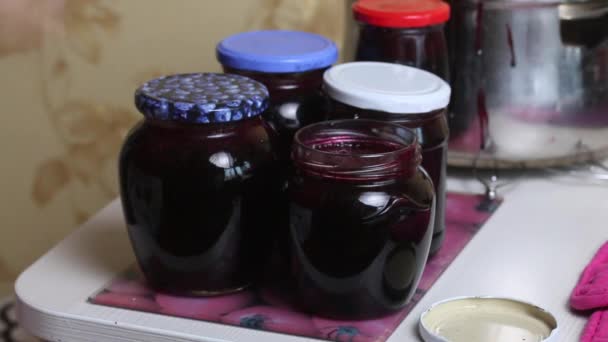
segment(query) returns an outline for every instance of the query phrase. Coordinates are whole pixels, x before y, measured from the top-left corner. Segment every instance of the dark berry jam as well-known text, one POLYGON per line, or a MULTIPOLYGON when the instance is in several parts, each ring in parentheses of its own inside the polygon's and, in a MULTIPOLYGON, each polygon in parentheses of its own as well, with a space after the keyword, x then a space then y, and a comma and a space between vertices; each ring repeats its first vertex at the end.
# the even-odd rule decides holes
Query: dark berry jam
POLYGON ((399 29, 378 27, 370 25, 362 24, 360 28, 359 38, 356 49, 355 60, 360 61, 378 61, 402 64, 426 70, 435 74, 445 80, 449 80, 449 73, 447 47, 442 24, 424 28, 408 29, 399 29))
MULTIPOLYGON (((293 137, 300 128, 325 119, 324 115, 327 111, 327 102, 321 91, 324 71, 337 60, 337 47, 332 41, 322 36, 307 32, 280 30, 265 30, 239 33, 223 39, 217 46, 216 53, 225 73, 242 75, 258 81, 268 88, 270 95, 269 108, 263 113, 263 117, 271 129, 273 144, 279 159, 280 177, 285 187, 292 168, 290 156, 293 137)), ((278 201, 279 205, 272 208, 273 214, 283 224, 283 229, 278 232, 272 260, 267 269, 272 282, 276 279, 275 274, 285 274, 287 249, 288 206, 287 195, 283 190, 278 201)))
POLYGON ((124 144, 120 157, 120 184, 122 201, 129 234, 138 262, 149 283, 160 290, 189 295, 211 295, 234 291, 247 286, 253 279, 257 268, 266 259, 276 224, 272 215, 268 215, 268 208, 276 204, 281 183, 277 182, 278 173, 267 127, 260 115, 267 97, 264 86, 245 77, 214 74, 193 74, 204 76, 194 80, 186 75, 171 76, 156 83, 146 83, 136 94, 138 107, 147 117, 131 131, 124 144))
POLYGON ((426 70, 440 77, 445 80, 449 80, 449 64, 447 50, 447 45, 444 32, 444 23, 449 19, 449 5, 438 0, 358 0, 353 7, 355 17, 360 23, 358 40, 355 51, 355 61, 376 61, 402 64, 426 70))
POLYGON ((223 70, 227 73, 242 75, 256 80, 262 83, 268 88, 270 95, 270 105, 263 115, 264 118, 276 134, 276 150, 284 163, 290 163, 291 145, 295 133, 301 128, 310 124, 325 120, 323 114, 327 112, 327 102, 321 91, 323 80, 323 74, 326 68, 304 72, 292 73, 267 73, 235 69, 224 66, 223 70))
POLYGON ((233 35, 222 40, 217 46, 216 52, 218 60, 222 64, 224 72, 247 76, 264 84, 270 92, 270 106, 263 116, 278 135, 277 148, 282 161, 286 164, 290 162, 291 144, 294 135, 297 130, 309 124, 322 121, 325 102, 320 90, 324 71, 336 62, 338 54, 336 45, 330 40, 322 36, 307 32, 279 30, 245 32, 233 35))
POLYGON ((304 309, 319 315, 341 319, 359 319, 383 316, 403 307, 413 295, 427 259, 431 239, 434 202, 432 182, 420 166, 420 153, 414 132, 401 126, 366 120, 340 120, 315 124, 304 128, 296 134, 293 150, 295 172, 289 183, 290 205, 290 222, 289 237, 291 246, 290 269, 296 301, 304 309))
POLYGON ((445 237, 445 213, 447 170, 447 145, 449 133, 445 109, 419 114, 397 114, 363 109, 350 106, 336 101, 332 101, 330 115, 330 119, 343 119, 364 118, 390 122, 410 128, 415 131, 422 150, 422 165, 428 173, 434 184, 436 196, 436 207, 433 238, 431 246, 431 254, 437 253, 445 237))
POLYGON ((436 194, 436 209, 434 223, 433 241, 431 247, 431 254, 436 253, 440 248, 445 237, 445 213, 447 170, 447 146, 449 134, 446 112, 451 92, 449 85, 437 76, 416 68, 391 63, 377 62, 351 62, 332 67, 324 75, 324 89, 330 99, 330 110, 326 116, 330 119, 371 119, 400 125, 411 129, 415 132, 422 149, 422 165, 432 179, 436 194))
MULTIPOLYGON (((324 120, 324 115, 327 111, 327 100, 321 93, 322 76, 325 69, 298 73, 282 73, 274 74, 232 69, 224 66, 224 72, 246 76, 254 79, 266 85, 269 90, 270 96, 269 108, 262 114, 265 121, 269 126, 274 148, 279 158, 280 175, 283 185, 287 183, 288 176, 291 172, 292 167, 290 158, 292 141, 297 130, 306 125, 324 120)), ((287 249, 288 245, 286 233, 289 220, 288 216, 289 210, 288 206, 287 193, 283 191, 280 195, 279 206, 274 207, 273 214, 281 223, 282 228, 275 237, 276 244, 273 248, 272 262, 266 270, 269 274, 272 282, 276 279, 274 273, 284 273, 287 266, 285 262, 288 253, 287 249)))

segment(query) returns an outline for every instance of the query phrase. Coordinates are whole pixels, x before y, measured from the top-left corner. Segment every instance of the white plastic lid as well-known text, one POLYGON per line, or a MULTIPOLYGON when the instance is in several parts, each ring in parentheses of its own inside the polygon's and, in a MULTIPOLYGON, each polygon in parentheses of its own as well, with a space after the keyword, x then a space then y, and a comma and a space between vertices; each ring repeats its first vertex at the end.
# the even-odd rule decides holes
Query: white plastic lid
POLYGON ((324 73, 324 90, 332 99, 354 107, 385 112, 406 114, 411 113, 424 113, 444 108, 449 104, 451 89, 447 83, 437 76, 424 70, 397 64, 377 62, 351 62, 332 67, 324 73))

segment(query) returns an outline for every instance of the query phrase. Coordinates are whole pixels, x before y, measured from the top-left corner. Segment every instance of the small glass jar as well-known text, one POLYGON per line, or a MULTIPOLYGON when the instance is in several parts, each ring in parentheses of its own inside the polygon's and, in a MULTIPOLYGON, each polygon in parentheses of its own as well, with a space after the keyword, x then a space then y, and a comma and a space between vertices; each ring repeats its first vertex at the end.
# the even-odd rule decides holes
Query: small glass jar
POLYGON ((146 117, 128 135, 121 151, 119 164, 121 197, 129 235, 139 264, 149 284, 160 290, 187 295, 212 295, 238 291, 249 284, 259 263, 263 262, 272 235, 273 223, 267 214, 267 208, 273 204, 280 185, 276 180, 276 159, 273 153, 267 128, 260 115, 268 106, 268 92, 262 84, 242 76, 204 73, 166 76, 146 82, 135 93, 135 102, 138 109, 146 117))
POLYGON ((290 205, 290 270, 296 302, 304 309, 318 315, 339 319, 360 319, 384 316, 405 306, 414 293, 426 262, 431 241, 434 204, 432 181, 420 166, 420 149, 414 132, 402 126, 370 120, 339 120, 314 124, 301 129, 295 136, 293 148, 294 173, 289 183, 290 205))
POLYGON ((422 165, 432 179, 436 194, 436 207, 431 254, 437 253, 445 237, 445 218, 447 155, 447 147, 449 132, 446 115, 446 110, 450 97, 450 86, 438 77, 428 72, 403 65, 375 62, 352 62, 333 67, 326 72, 324 78, 324 88, 331 101, 331 108, 328 115, 329 119, 360 118, 379 120, 394 123, 413 129, 422 147, 422 165))
POLYGON ((450 17, 450 8, 448 4, 440 0, 359 0, 353 6, 354 17, 360 23, 359 36, 356 46, 355 61, 376 61, 403 64, 426 70, 438 76, 447 81, 449 80, 449 65, 446 40, 443 27, 450 17))
POLYGON ((278 135, 277 148, 282 161, 289 164, 293 136, 298 129, 309 124, 322 121, 326 102, 321 92, 323 72, 337 60, 338 53, 336 45, 329 39, 313 33, 282 30, 270 30, 240 33, 226 38, 217 45, 216 53, 218 60, 222 65, 224 72, 246 76, 261 82, 268 88, 270 95, 270 107, 263 116, 278 135))

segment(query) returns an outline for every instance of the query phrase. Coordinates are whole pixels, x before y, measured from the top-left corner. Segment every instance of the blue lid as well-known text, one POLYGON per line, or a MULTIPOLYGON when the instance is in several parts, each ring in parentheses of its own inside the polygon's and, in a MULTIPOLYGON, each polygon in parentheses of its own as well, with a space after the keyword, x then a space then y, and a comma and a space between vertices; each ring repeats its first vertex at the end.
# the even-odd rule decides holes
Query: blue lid
POLYGON ((336 62, 338 55, 337 47, 332 41, 320 35, 306 32, 281 30, 269 30, 267 31, 254 31, 237 34, 224 39, 217 45, 216 52, 218 61, 225 66, 243 70, 277 73, 301 72, 329 67, 336 62))
POLYGON ((135 93, 135 104, 137 108, 145 117, 159 120, 198 123, 227 122, 240 120, 261 114, 268 107, 268 90, 264 85, 249 78, 237 75, 210 73, 194 73, 165 76, 144 83, 135 93))

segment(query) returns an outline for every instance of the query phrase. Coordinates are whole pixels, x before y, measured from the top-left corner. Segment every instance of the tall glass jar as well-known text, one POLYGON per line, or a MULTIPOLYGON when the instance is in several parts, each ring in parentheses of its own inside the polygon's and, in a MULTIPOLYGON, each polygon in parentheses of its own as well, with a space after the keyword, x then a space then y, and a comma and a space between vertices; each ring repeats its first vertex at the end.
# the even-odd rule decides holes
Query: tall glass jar
POLYGON ((226 38, 217 45, 216 53, 218 60, 222 65, 224 72, 246 76, 261 82, 270 90, 270 107, 263 116, 276 132, 279 140, 277 146, 282 162, 289 163, 293 136, 298 129, 309 124, 323 120, 325 102, 321 92, 323 72, 337 60, 338 53, 336 45, 329 39, 313 33, 282 30, 270 30, 240 33, 226 38))
POLYGON ((447 145, 449 133, 446 115, 446 110, 450 97, 450 86, 438 77, 428 72, 414 68, 395 64, 375 62, 353 62, 332 67, 324 75, 324 88, 331 100, 331 108, 328 116, 332 119, 345 118, 361 118, 385 121, 401 125, 413 129, 422 147, 422 165, 429 174, 435 187, 437 207, 435 214, 433 239, 431 247, 431 255, 438 251, 445 236, 446 171, 447 167, 447 145))
MULTIPOLYGON (((325 119, 327 101, 321 91, 324 71, 336 62, 338 54, 337 47, 331 40, 319 35, 306 32, 282 30, 266 30, 240 33, 226 38, 217 44, 216 51, 217 58, 225 72, 249 77, 266 85, 270 94, 270 104, 263 117, 272 129, 275 143, 274 147, 278 154, 282 181, 286 185, 288 176, 291 172, 291 147, 294 134, 302 127, 325 119)), ((283 191, 280 206, 274 208, 276 216, 281 220, 284 227, 279 236, 274 251, 271 266, 267 271, 270 275, 274 273, 284 273, 287 250, 286 236, 288 221, 287 195, 283 191)))
POLYGON ((386 315, 405 306, 414 293, 427 260, 431 238, 434 206, 434 194, 431 180, 420 166, 420 149, 414 132, 402 126, 370 120, 339 120, 314 124, 304 128, 297 133, 294 140, 293 157, 295 172, 289 183, 290 203, 290 262, 296 302, 306 310, 318 315, 341 319, 362 319, 386 315))
POLYGON ((273 153, 267 128, 260 115, 268 106, 268 92, 262 84, 242 76, 206 73, 173 75, 152 80, 142 85, 135 94, 135 102, 138 109, 146 117, 128 135, 121 151, 119 164, 121 197, 129 235, 139 264, 149 283, 160 290, 189 295, 215 295, 239 290, 251 282, 258 266, 263 262, 274 228, 268 209, 276 199, 280 184, 276 180, 276 159, 273 153))
POLYGON ((360 23, 359 36, 356 46, 355 61, 376 61, 403 64, 423 69, 435 74, 445 80, 449 80, 449 65, 446 41, 443 28, 450 15, 450 8, 448 4, 440 0, 358 0, 353 6, 354 17, 360 23))

